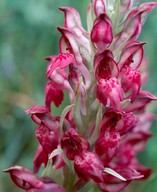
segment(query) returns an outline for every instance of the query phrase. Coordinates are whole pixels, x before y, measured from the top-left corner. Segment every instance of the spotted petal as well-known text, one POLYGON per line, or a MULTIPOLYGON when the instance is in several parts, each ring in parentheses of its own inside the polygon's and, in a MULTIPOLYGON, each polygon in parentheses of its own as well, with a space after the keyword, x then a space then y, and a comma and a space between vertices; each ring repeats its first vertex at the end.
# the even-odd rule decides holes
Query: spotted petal
POLYGON ((120 101, 124 100, 123 99, 123 96, 122 89, 116 78, 112 77, 114 78, 110 78, 109 80, 101 79, 97 85, 97 97, 101 103, 105 106, 114 108, 115 109, 120 110, 120 101))
POLYGON ((126 93, 131 90, 132 91, 130 95, 131 95, 131 102, 133 102, 138 94, 140 90, 141 86, 141 76, 139 71, 138 70, 134 70, 128 67, 124 67, 126 68, 123 68, 120 74, 121 78, 121 84, 124 91, 126 93))
POLYGON ((51 57, 52 56, 45 58, 49 61, 50 61, 48 70, 47 71, 47 78, 50 78, 53 72, 57 67, 64 68, 74 62, 74 58, 73 54, 67 53, 62 53, 54 57, 53 56, 51 57))

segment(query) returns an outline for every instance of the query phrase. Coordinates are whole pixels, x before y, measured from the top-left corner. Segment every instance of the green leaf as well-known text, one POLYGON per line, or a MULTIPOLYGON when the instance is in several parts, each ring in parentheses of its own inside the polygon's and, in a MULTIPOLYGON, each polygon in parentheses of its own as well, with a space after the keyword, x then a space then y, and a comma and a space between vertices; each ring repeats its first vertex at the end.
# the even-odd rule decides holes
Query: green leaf
POLYGON ((97 139, 99 135, 100 131, 100 124, 102 120, 102 105, 100 105, 99 109, 96 116, 96 121, 95 128, 90 138, 89 139, 90 144, 96 143, 95 142, 97 139))
POLYGON ((49 159, 46 166, 41 175, 41 177, 52 177, 52 159, 49 159))

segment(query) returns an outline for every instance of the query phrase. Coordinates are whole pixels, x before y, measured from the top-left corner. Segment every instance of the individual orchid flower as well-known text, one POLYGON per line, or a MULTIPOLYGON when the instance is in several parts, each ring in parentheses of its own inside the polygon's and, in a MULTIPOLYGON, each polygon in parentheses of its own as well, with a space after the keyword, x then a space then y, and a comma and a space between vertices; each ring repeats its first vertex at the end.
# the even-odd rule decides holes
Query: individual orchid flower
POLYGON ((111 107, 112 108, 121 110, 120 109, 120 103, 123 99, 123 94, 122 89, 119 83, 115 77, 111 78, 109 80, 101 79, 97 85, 97 97, 102 104, 107 107, 111 107))
POLYGON ((50 78, 50 82, 47 83, 45 90, 45 103, 49 110, 51 106, 50 105, 53 100, 54 104, 58 107, 61 104, 63 96, 63 90, 65 90, 69 91, 70 95, 70 99, 73 100, 74 94, 73 90, 69 83, 68 77, 68 73, 66 72, 65 67, 68 66, 74 62, 74 58, 72 54, 66 53, 62 53, 57 56, 47 57, 46 58, 49 62, 46 75, 49 80, 50 78), (53 96, 50 97, 49 91, 53 91, 53 89, 56 89, 56 92, 58 92, 60 98, 58 101, 57 97, 53 96), (52 88, 55 87, 57 88, 52 88))
POLYGON ((121 71, 120 75, 121 77, 121 85, 125 93, 126 93, 131 90, 132 91, 131 96, 131 102, 133 102, 136 98, 136 97, 138 94, 140 90, 141 86, 141 76, 139 71, 137 70, 131 69, 128 67, 124 67, 121 71))
POLYGON ((40 144, 37 150, 34 160, 34 168, 35 172, 37 172, 42 164, 46 165, 48 161, 48 158, 52 151, 56 149, 60 143, 59 135, 59 131, 58 129, 59 125, 59 121, 58 117, 56 117, 52 116, 48 109, 45 107, 36 105, 26 111, 27 114, 31 114, 32 116, 33 121, 39 125, 35 132, 36 137, 38 140, 40 144))
POLYGON ((83 150, 82 153, 79 154, 75 156, 74 161, 74 168, 78 177, 86 181, 90 180, 88 179, 92 179, 97 183, 102 183, 103 181, 103 177, 102 172, 104 168, 103 164, 100 159, 98 155, 96 153, 83 150))
POLYGON ((103 133, 107 130, 113 131, 113 130, 119 133, 121 134, 119 135, 123 135, 125 134, 136 126, 138 122, 138 119, 132 112, 128 113, 113 110, 110 110, 106 111, 103 115, 102 121, 100 125, 101 133, 103 133))
POLYGON ((63 53, 67 52, 68 49, 70 53, 74 54, 75 61, 74 65, 79 71, 84 78, 85 80, 85 86, 88 88, 90 86, 91 78, 90 74, 86 66, 87 65, 83 65, 83 60, 81 56, 81 54, 79 50, 79 46, 77 38, 75 33, 71 30, 67 28, 59 27, 58 28, 59 32, 63 35, 62 36, 60 40, 60 52, 63 53))
POLYGON ((65 149, 67 157, 71 160, 74 160, 75 156, 80 153, 82 153, 82 150, 88 150, 89 148, 89 143, 85 140, 87 139, 82 138, 77 132, 74 128, 71 128, 67 130, 64 135, 61 142, 63 150, 64 149, 65 149))
POLYGON ((25 114, 30 114, 33 121, 38 125, 44 124, 46 126, 51 130, 54 131, 52 130, 57 130, 57 128, 59 125, 59 117, 55 116, 52 115, 46 107, 37 105, 35 105, 29 109, 25 111, 27 113, 25 114))
POLYGON ((4 172, 6 172, 10 173, 12 179, 16 185, 22 189, 26 190, 26 192, 48 192, 52 191, 57 192, 65 192, 65 191, 62 187, 55 183, 50 179, 46 178, 38 178, 34 176, 32 172, 25 168, 18 166, 14 166, 8 169, 4 170, 4 172))
POLYGON ((120 109, 120 101, 123 100, 123 95, 122 90, 116 77, 118 76, 119 72, 118 66, 116 62, 114 61, 112 52, 110 50, 106 50, 102 52, 95 55, 94 61, 95 75, 98 81, 97 86, 97 97, 101 103, 105 106, 110 106, 110 104, 113 108, 117 108, 120 109), (115 97, 116 94, 116 99, 115 97))

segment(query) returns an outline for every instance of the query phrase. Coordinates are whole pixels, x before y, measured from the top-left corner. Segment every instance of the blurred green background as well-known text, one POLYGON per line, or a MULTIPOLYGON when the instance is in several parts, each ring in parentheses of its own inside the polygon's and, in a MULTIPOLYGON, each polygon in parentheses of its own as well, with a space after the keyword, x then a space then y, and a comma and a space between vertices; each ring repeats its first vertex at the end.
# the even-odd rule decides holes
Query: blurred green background
MULTIPOLYGON (((14 164, 22 165, 32 170, 32 162, 35 151, 38 144, 34 134, 35 126, 30 119, 23 111, 35 104, 44 105, 44 88, 46 81, 45 75, 47 62, 44 59, 45 56, 54 55, 58 53, 58 43, 60 35, 55 27, 63 25, 63 13, 59 12, 57 8, 60 6, 70 6, 76 8, 80 13, 83 20, 83 24, 85 27, 86 19, 86 10, 89 0, 21 0, 0 0, 0 171, 14 164)), ((150 65, 149 64, 150 76, 149 81, 146 87, 149 91, 157 95, 157 40, 157 8, 149 16, 143 28, 140 38, 140 40, 148 42, 145 46, 145 55, 149 57, 150 65)), ((157 125, 156 121, 153 125, 152 130, 153 136, 148 143, 146 150, 139 155, 140 162, 154 169, 154 173, 148 181, 141 183, 134 184, 138 192, 157 192, 157 125)), ((0 174, 0 192, 16 192, 21 190, 16 188, 12 183, 8 174, 1 173, 0 174)), ((154 104, 151 109, 157 114, 157 104, 154 104)))

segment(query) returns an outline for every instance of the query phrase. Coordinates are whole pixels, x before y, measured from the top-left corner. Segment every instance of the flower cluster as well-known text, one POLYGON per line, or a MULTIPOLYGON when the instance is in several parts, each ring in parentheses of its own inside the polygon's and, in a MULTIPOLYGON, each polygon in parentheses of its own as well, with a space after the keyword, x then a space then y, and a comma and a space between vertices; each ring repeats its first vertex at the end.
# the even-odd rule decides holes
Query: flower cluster
POLYGON ((141 165, 136 158, 137 153, 143 150, 147 141, 151 137, 150 128, 154 115, 146 111, 147 107, 152 100, 157 100, 157 98, 142 88, 147 80, 147 61, 144 55, 143 47, 145 43, 138 40, 142 26, 148 13, 157 6, 157 3, 153 2, 149 3, 137 4, 131 0, 94 0, 88 5, 87 16, 87 32, 82 26, 79 14, 75 9, 67 7, 61 7, 59 8, 65 15, 64 27, 57 28, 61 34, 60 43, 60 53, 55 56, 47 56, 48 64, 46 75, 49 81, 46 85, 45 92, 45 106, 36 105, 26 111, 38 126, 35 133, 39 142, 39 146, 34 158, 34 172, 37 173, 43 164, 45 167, 43 174, 40 178, 35 176, 32 172, 25 168, 18 166, 14 166, 3 171, 10 173, 13 181, 21 188, 29 192, 64 192, 77 191, 84 188, 89 181, 92 180, 92 184, 97 186, 101 191, 108 192, 116 192, 121 191, 133 180, 140 180, 148 178, 152 170, 141 165), (54 116, 51 107, 52 102, 57 108, 63 102, 65 91, 69 93, 70 103, 63 111, 61 116, 54 116), (55 171, 58 171, 57 176, 59 180, 55 177, 55 171))

